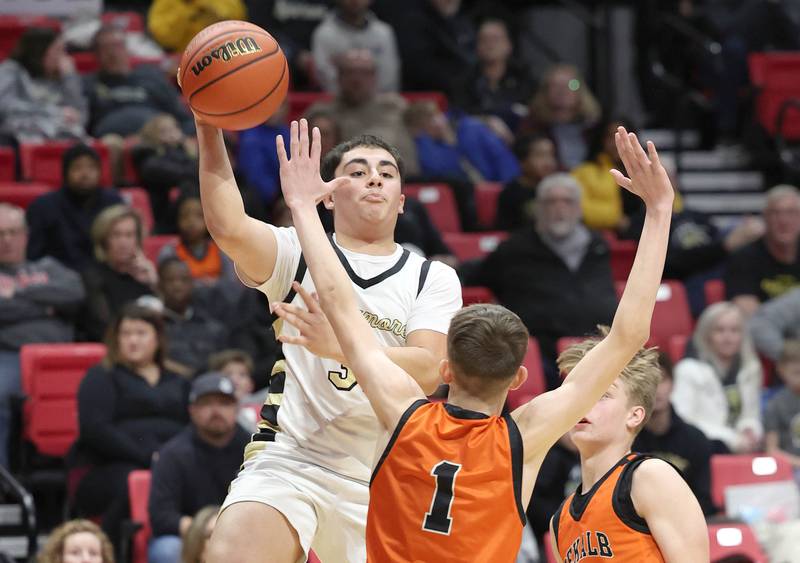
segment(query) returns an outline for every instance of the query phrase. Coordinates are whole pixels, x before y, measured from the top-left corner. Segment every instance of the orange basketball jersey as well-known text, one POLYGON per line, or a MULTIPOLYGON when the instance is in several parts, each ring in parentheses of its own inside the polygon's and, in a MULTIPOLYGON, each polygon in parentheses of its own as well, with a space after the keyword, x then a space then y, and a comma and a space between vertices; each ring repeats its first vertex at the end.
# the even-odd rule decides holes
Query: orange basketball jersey
POLYGON ((368 563, 448 561, 453 562, 481 561, 499 563, 514 561, 520 546, 525 515, 521 499, 522 462, 522 441, 516 425, 510 415, 490 416, 443 403, 434 403, 421 399, 409 407, 400 420, 372 475, 366 537, 368 563))
POLYGON ((605 561, 614 558, 623 561, 635 561, 640 563, 665 562, 646 522, 635 511, 630 495, 634 470, 643 461, 651 456, 636 454, 628 454, 613 467, 585 494, 580 494, 580 488, 563 502, 554 516, 553 525, 559 554, 565 563, 605 561))

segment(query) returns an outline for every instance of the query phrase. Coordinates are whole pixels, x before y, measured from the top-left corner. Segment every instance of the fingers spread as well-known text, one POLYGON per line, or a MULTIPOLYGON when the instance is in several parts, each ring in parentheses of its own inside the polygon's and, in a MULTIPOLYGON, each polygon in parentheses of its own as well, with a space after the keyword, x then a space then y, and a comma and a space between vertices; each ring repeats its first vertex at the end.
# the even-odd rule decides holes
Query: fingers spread
POLYGON ((284 140, 282 135, 277 135, 276 140, 276 148, 280 166, 282 166, 288 163, 288 158, 286 152, 284 140))
POLYGON ((306 119, 302 118, 299 124, 299 136, 300 152, 300 156, 305 157, 309 157, 309 144, 308 123, 306 119))
POLYGON ((647 151, 650 159, 653 164, 657 166, 661 166, 660 158, 659 157, 655 146, 652 141, 647 141, 647 151))
POLYGON ((616 182, 622 188, 630 190, 632 186, 632 181, 620 172, 620 171, 613 169, 610 171, 616 182))
POLYGON ((297 336, 283 335, 279 335, 276 339, 282 343, 289 344, 298 345, 306 347, 309 345, 309 339, 301 335, 297 336))
POLYGON ((292 121, 290 127, 290 150, 291 158, 293 159, 299 156, 300 150, 299 142, 298 133, 299 126, 297 121, 292 121))
POLYGON ((321 135, 318 127, 313 127, 312 132, 312 137, 310 157, 313 163, 315 164, 317 171, 319 170, 321 157, 321 135))

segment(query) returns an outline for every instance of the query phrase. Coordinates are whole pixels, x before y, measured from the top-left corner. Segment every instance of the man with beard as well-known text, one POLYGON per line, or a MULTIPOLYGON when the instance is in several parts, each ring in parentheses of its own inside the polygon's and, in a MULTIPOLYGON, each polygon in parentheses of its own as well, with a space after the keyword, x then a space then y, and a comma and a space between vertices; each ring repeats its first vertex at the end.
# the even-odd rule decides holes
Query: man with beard
POLYGON ((162 447, 153 466, 149 508, 153 537, 149 548, 148 561, 155 563, 179 563, 181 551, 181 538, 192 523, 192 515, 205 506, 222 504, 227 492, 228 484, 235 477, 241 463, 243 449, 251 437, 246 431, 236 424, 238 405, 232 382, 223 374, 211 372, 198 377, 192 384, 189 411, 192 424, 162 447))

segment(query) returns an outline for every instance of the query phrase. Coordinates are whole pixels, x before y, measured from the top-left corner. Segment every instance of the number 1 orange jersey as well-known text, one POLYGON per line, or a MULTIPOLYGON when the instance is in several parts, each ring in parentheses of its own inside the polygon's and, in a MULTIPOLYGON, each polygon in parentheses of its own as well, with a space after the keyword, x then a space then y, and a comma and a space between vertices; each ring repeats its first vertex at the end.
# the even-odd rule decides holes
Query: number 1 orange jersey
POLYGON ((523 449, 519 430, 510 415, 490 416, 443 403, 434 403, 421 399, 412 404, 401 418, 372 475, 366 537, 368 563, 437 561, 460 562, 488 561, 499 563, 514 561, 519 550, 525 518, 521 495, 523 449))

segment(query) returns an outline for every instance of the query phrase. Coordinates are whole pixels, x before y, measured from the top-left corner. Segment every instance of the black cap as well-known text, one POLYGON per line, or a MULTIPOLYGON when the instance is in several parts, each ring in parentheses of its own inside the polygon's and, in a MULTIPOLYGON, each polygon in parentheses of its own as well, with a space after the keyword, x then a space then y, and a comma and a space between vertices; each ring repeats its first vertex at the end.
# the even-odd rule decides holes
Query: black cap
POLYGON ((228 377, 219 372, 209 372, 198 377, 193 381, 189 397, 189 401, 193 403, 201 397, 211 394, 217 394, 227 396, 236 399, 233 384, 228 377))

